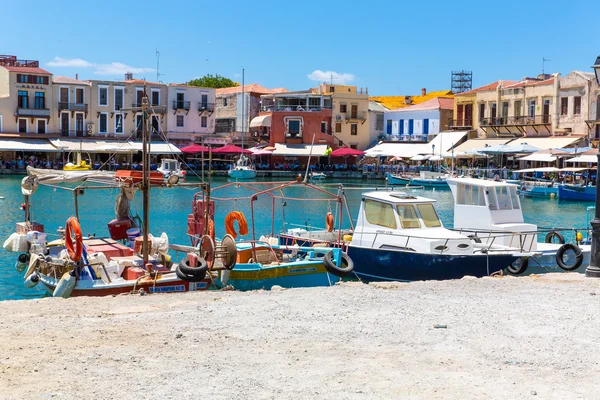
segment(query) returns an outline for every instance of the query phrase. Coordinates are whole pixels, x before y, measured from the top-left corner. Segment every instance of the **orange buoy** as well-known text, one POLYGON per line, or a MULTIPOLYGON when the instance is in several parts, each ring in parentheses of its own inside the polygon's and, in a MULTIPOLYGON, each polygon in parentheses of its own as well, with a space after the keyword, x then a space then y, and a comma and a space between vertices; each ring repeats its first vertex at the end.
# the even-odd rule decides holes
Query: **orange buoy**
POLYGON ((332 213, 330 212, 328 212, 326 216, 326 224, 327 230, 328 232, 332 232, 334 227, 334 218, 332 213))
POLYGON ((65 242, 68 254, 72 261, 77 262, 81 259, 83 247, 83 239, 80 224, 76 217, 71 217, 66 221, 65 238, 65 242), (75 244, 73 241, 73 233, 75 236, 75 244))
POLYGON ((238 211, 233 211, 228 214, 225 219, 226 232, 234 238, 236 238, 237 234, 234 227, 234 221, 238 221, 239 230, 239 234, 243 236, 244 235, 248 234, 248 225, 245 217, 243 213, 238 211))

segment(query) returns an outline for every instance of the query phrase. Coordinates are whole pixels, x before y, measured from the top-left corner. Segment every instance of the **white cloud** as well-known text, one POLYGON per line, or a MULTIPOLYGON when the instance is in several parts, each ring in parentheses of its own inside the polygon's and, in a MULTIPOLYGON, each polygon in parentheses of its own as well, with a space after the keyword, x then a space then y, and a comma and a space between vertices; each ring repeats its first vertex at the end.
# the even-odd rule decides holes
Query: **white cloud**
POLYGON ((92 67, 95 65, 83 59, 76 58, 74 59, 65 59, 57 56, 51 61, 47 63, 48 66, 53 67, 74 67, 87 68, 92 67))
POLYGON ((331 82, 341 84, 346 84, 354 81, 355 77, 353 74, 347 73, 340 73, 333 71, 328 71, 316 70, 307 76, 309 79, 314 81, 321 82, 331 82))
POLYGON ((154 68, 135 67, 129 66, 123 63, 115 62, 108 64, 99 64, 90 62, 79 58, 69 59, 65 59, 57 56, 51 61, 45 64, 50 67, 88 68, 94 69, 93 73, 97 75, 122 75, 128 72, 135 74, 142 74, 148 72, 155 72, 154 68))

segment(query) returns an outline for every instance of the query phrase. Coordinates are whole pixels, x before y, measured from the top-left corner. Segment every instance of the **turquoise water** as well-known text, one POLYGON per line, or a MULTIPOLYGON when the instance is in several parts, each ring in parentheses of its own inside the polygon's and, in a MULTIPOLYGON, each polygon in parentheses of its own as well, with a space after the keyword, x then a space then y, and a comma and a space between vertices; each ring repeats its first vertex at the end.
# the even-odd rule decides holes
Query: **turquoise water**
MULTIPOLYGON (((302 187, 293 187, 285 191, 285 195, 299 200, 287 200, 284 207, 282 200, 265 195, 259 196, 254 204, 257 238, 262 234, 269 234, 273 228, 276 233, 282 231, 284 217, 288 228, 310 226, 324 228, 326 211, 331 210, 338 220, 336 203, 325 201, 317 202, 305 201, 306 198, 327 198, 326 194, 310 191, 302 187)), ((151 191, 151 209, 150 232, 157 237, 163 232, 167 232, 171 243, 190 244, 187 234, 187 216, 191 211, 191 204, 197 189, 178 187, 169 189, 156 189, 151 191)), ((526 222, 534 223, 541 227, 586 227, 586 207, 592 203, 562 202, 555 200, 521 198, 526 222)), ((56 231, 74 212, 74 203, 72 193, 68 191, 40 186, 32 200, 32 220, 44 224, 49 240, 57 239, 56 231)), ((108 236, 107 223, 114 218, 114 205, 118 189, 103 190, 88 190, 79 198, 80 220, 84 235, 108 236)), ((24 220, 24 213, 20 208, 23 198, 20 189, 21 176, 0 177, 0 195, 5 197, 0 203, 0 238, 2 242, 14 232, 16 222, 24 220)), ((43 297, 42 289, 26 289, 23 284, 22 275, 14 269, 17 254, 0 249, 0 300, 43 297)), ((217 214, 215 220, 216 235, 221 238, 225 233, 224 216, 231 211, 242 211, 248 219, 251 234, 252 214, 248 198, 249 190, 239 186, 229 186, 214 192, 215 196, 226 200, 216 200, 217 214)), ((437 200, 436 208, 445 226, 453 227, 453 200, 450 190, 413 190, 416 194, 437 200)), ((344 181, 348 202, 353 218, 357 216, 361 193, 378 184, 381 188, 382 181, 371 181, 372 185, 366 185, 366 181, 344 181)), ((132 205, 132 210, 141 214, 141 200, 138 195, 132 205)), ((213 187, 225 184, 227 180, 222 178, 213 180, 213 187)), ((324 185, 319 187, 337 193, 335 185, 324 185)), ((344 227, 350 226, 344 213, 344 227)))

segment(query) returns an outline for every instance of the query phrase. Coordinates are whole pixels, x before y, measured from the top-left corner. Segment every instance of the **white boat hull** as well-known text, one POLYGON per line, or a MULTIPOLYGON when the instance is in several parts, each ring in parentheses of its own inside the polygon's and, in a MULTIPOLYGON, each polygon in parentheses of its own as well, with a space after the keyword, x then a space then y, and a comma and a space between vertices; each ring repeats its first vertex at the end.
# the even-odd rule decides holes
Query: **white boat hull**
POLYGON ((229 178, 241 180, 254 179, 256 176, 256 171, 252 169, 239 168, 235 168, 228 171, 229 178))

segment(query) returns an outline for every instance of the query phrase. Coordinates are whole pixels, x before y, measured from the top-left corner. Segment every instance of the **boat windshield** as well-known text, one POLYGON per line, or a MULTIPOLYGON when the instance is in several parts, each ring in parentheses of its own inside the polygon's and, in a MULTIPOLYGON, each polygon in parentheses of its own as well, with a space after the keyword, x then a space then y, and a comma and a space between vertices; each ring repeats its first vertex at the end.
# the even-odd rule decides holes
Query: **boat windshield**
POLYGON ((426 227, 430 228, 435 227, 442 227, 441 222, 432 204, 418 204, 417 207, 423 221, 426 227))
POLYGON ((419 219, 413 204, 407 205, 397 205, 398 215, 399 215, 402 228, 406 229, 410 229, 421 228, 419 219))
POLYGON ((366 199, 364 207, 366 219, 371 224, 378 225, 393 229, 397 228, 396 222, 392 205, 384 203, 377 201, 366 199))

